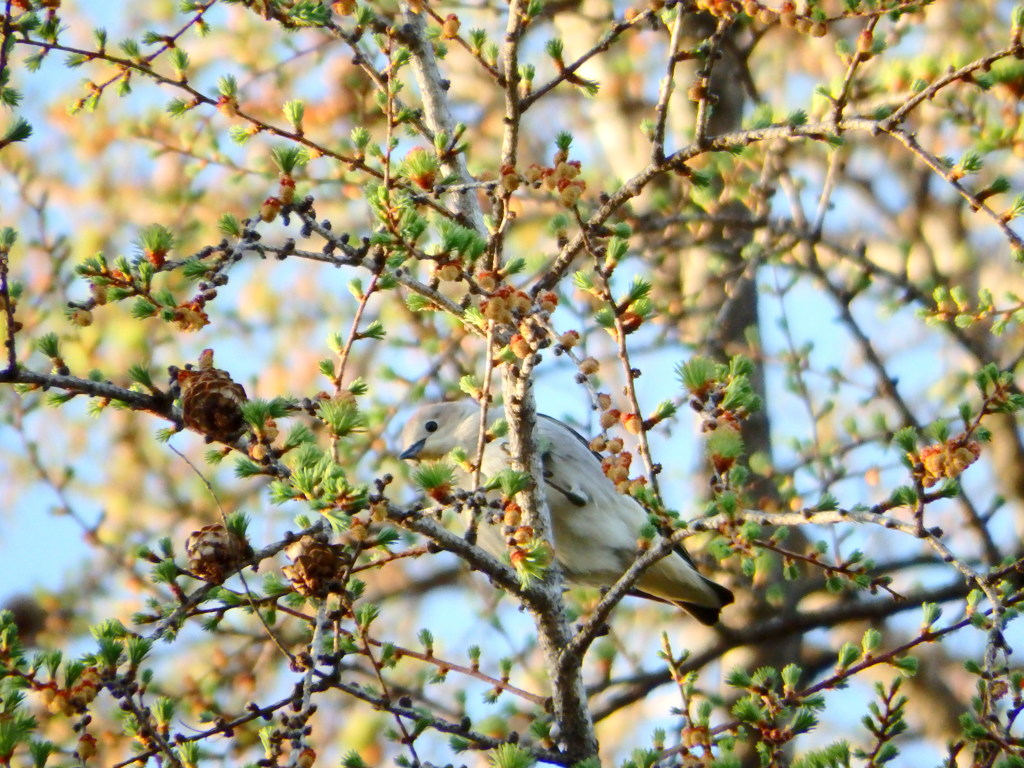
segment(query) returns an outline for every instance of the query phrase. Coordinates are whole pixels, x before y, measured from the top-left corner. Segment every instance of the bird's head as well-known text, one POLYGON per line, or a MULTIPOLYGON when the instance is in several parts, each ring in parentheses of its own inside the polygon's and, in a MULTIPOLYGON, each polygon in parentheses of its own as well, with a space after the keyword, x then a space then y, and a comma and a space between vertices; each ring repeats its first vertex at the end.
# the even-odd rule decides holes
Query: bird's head
POLYGON ((429 404, 420 407, 412 414, 402 430, 399 443, 399 458, 403 460, 433 460, 442 458, 456 447, 468 448, 475 441, 480 405, 470 400, 429 404))

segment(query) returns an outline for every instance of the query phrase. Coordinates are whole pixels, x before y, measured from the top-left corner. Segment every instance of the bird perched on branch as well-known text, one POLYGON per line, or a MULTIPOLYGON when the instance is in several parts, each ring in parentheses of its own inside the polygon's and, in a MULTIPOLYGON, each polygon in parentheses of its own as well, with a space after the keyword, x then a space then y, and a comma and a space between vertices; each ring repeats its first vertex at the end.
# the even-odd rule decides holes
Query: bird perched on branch
MULTIPOLYGON (((603 471, 599 456, 590 450, 588 441, 569 426, 553 418, 538 414, 537 439, 550 514, 555 555, 567 579, 574 583, 598 588, 611 586, 636 559, 641 529, 648 521, 647 511, 633 498, 619 493, 603 471)), ((683 546, 677 546, 673 552, 650 566, 641 576, 631 594, 679 606, 705 625, 717 623, 721 609, 734 600, 731 591, 699 574, 683 546)), ((439 460, 456 448, 462 449, 471 461, 475 461, 480 425, 480 406, 472 400, 423 405, 411 417, 401 433, 402 460, 439 460)), ((480 469, 484 482, 511 465, 505 441, 498 439, 486 443, 480 469)), ((485 520, 478 531, 478 544, 501 561, 508 551, 499 525, 485 520)), ((500 416, 500 409, 489 410, 489 426, 500 416)))

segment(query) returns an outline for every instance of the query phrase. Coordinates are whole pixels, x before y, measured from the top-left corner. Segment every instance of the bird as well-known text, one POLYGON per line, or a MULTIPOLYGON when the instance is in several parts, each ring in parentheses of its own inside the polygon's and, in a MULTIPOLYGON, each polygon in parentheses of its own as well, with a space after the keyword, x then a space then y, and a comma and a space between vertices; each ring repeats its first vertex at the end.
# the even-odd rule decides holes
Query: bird
MULTIPOLYGON (((536 433, 552 526, 552 540, 556 557, 568 582, 601 589, 612 586, 637 557, 641 529, 648 521, 648 513, 636 499, 618 492, 601 467, 600 456, 592 451, 588 441, 573 428, 552 417, 538 413, 536 433)), ((422 405, 410 416, 401 433, 399 459, 409 461, 440 460, 459 447, 474 461, 477 450, 481 410, 477 402, 465 399, 422 405)), ((735 600, 732 591, 700 574, 686 550, 679 544, 673 552, 648 567, 629 594, 677 606, 707 626, 717 624, 722 608, 735 600)), ((507 442, 496 438, 485 445, 480 468, 484 481, 511 465, 507 442)), ((479 526, 477 543, 492 556, 507 562, 507 550, 500 525, 485 521, 479 526)), ((488 426, 499 417, 501 409, 489 409, 488 426)), ((462 479, 468 482, 470 473, 463 473, 462 479)))

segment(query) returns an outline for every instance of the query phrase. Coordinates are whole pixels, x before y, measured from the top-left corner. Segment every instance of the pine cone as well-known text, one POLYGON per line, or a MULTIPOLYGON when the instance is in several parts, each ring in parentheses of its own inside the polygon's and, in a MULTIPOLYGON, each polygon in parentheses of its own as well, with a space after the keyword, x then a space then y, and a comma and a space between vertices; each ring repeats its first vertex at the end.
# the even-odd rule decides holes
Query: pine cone
POLYGON ((244 562, 254 555, 248 541, 218 524, 206 525, 189 536, 186 545, 186 551, 189 558, 189 570, 200 579, 213 584, 220 584, 244 562))
POLYGON ((327 544, 312 536, 306 535, 285 550, 293 564, 282 567, 282 572, 288 578, 296 592, 306 597, 324 597, 330 590, 332 581, 338 577, 345 563, 341 547, 327 544))
POLYGON ((237 438, 245 426, 240 406, 248 400, 244 388, 232 380, 228 372, 213 367, 213 350, 207 349, 200 354, 198 367, 177 372, 177 381, 181 387, 183 419, 187 426, 213 440, 229 442, 237 438))

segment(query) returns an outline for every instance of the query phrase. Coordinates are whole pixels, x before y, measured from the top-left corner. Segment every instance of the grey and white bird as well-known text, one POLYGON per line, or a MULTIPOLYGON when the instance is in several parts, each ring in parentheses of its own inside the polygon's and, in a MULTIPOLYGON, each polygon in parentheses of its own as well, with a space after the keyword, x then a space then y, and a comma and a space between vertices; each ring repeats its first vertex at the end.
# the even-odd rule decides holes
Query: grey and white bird
MULTIPOLYGON (((591 451, 588 441, 569 426, 553 418, 539 414, 537 425, 537 437, 552 525, 554 552, 566 578, 572 583, 599 588, 611 586, 637 558, 637 541, 649 515, 635 499, 619 493, 604 473, 598 455, 591 451)), ((731 591, 699 574, 686 550, 681 546, 645 570, 631 594, 679 606, 705 625, 717 623, 721 609, 735 599, 731 591)), ((414 411, 401 434, 401 460, 439 460, 456 448, 462 448, 471 459, 475 457, 480 424, 480 407, 472 400, 427 404, 414 411)), ((485 481, 510 465, 506 441, 496 439, 486 444, 481 463, 481 473, 485 481)), ((485 521, 478 530, 478 545, 497 559, 507 561, 507 550, 499 526, 485 521)), ((501 408, 491 408, 487 417, 492 424, 501 414, 501 408)), ((462 481, 470 481, 467 472, 462 481)))

